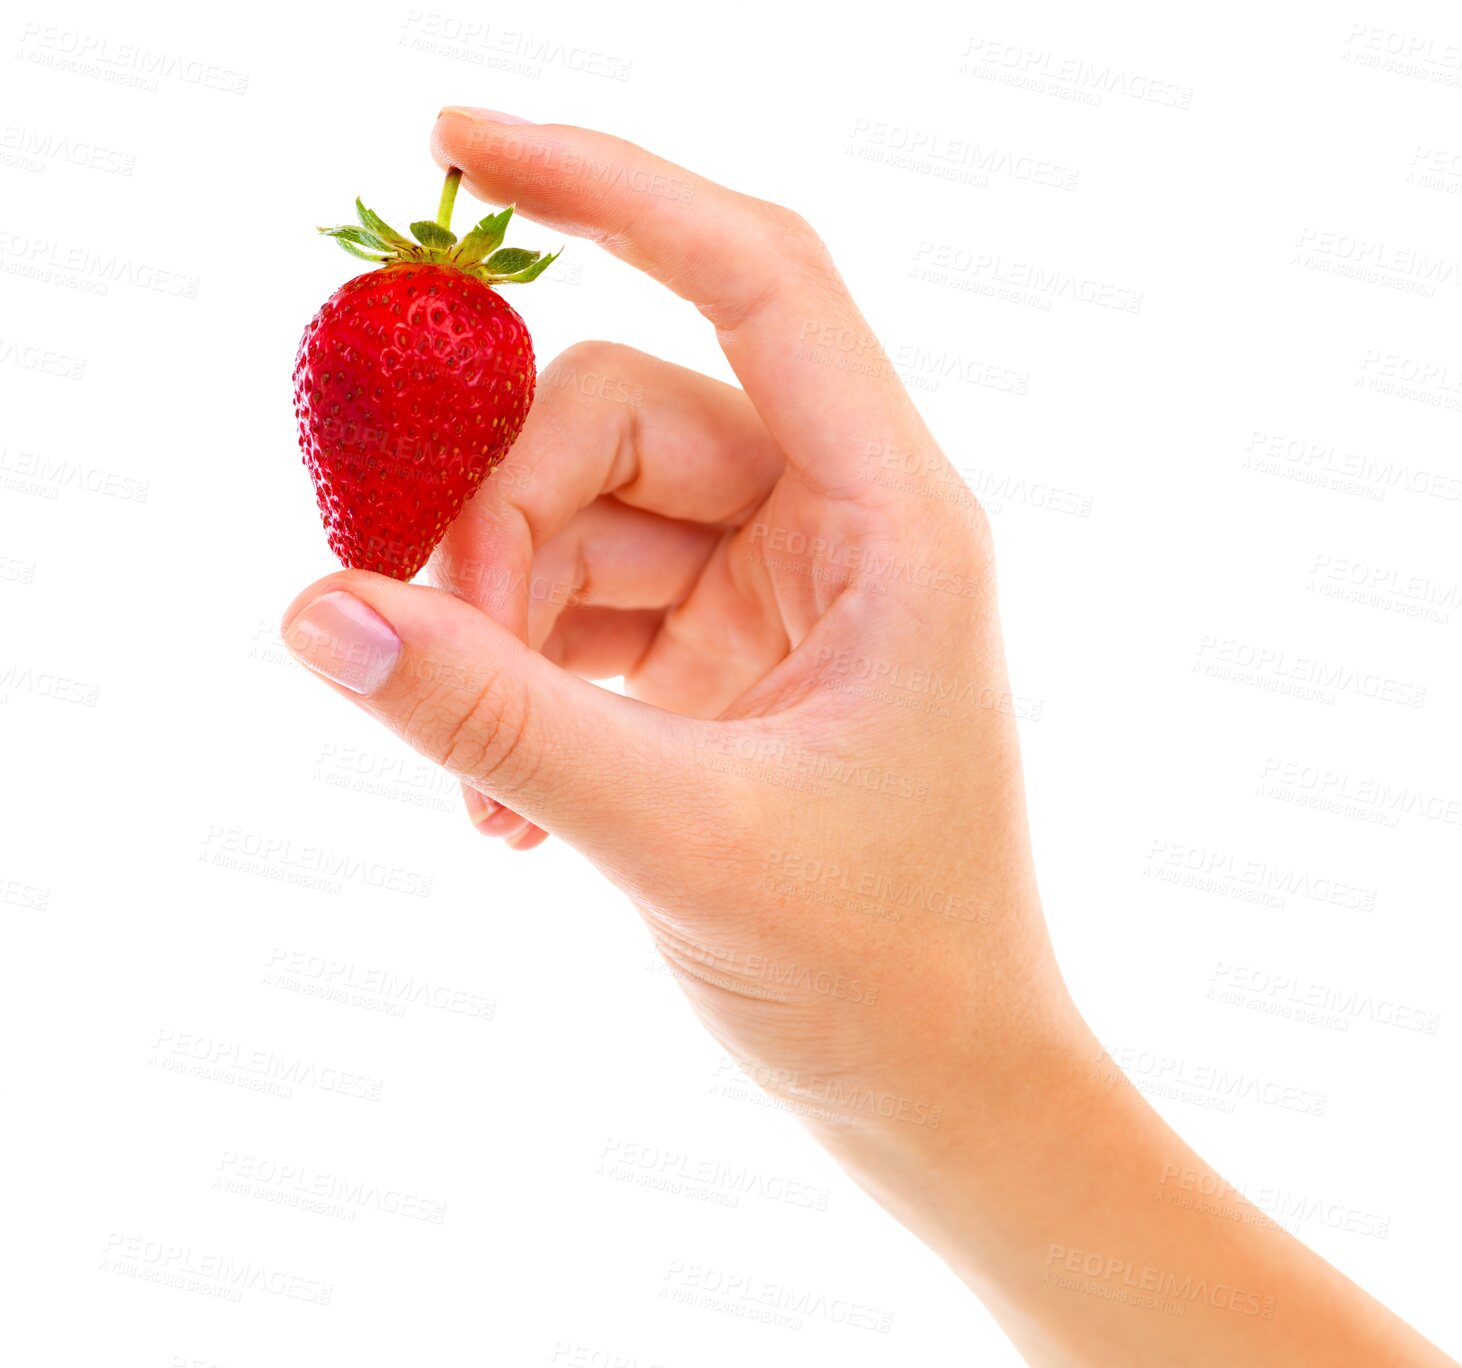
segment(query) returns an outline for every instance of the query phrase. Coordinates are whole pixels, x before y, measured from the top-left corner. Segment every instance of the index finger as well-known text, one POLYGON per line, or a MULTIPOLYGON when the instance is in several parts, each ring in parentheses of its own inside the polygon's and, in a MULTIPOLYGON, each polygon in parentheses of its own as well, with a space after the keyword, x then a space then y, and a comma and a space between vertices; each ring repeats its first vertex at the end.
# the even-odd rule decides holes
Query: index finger
POLYGON ((715 325, 722 348, 762 419, 805 482, 820 493, 881 503, 885 492, 866 478, 870 443, 917 448, 931 439, 814 231, 788 209, 725 188, 610 135, 568 125, 508 123, 486 111, 450 107, 442 111, 432 135, 433 154, 444 167, 458 166, 473 193, 493 203, 513 202, 531 218, 598 243, 690 301, 715 325))

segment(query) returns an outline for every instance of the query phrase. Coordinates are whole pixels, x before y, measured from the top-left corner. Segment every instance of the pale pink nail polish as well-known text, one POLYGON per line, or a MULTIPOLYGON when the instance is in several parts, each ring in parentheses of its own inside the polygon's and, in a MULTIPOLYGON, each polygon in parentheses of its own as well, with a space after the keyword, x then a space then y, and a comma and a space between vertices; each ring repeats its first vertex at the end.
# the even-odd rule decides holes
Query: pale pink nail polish
POLYGON ((510 809, 499 807, 497 811, 477 822, 477 829, 484 835, 496 837, 510 836, 526 825, 526 820, 510 809))
POLYGON ((504 112, 471 107, 447 106, 439 110, 438 119, 447 114, 456 114, 471 120, 505 124, 534 126, 532 121, 504 112))
POLYGON ((477 827, 503 810, 501 805, 472 788, 464 788, 464 797, 469 819, 477 827))
POLYGON ((381 616, 355 596, 343 591, 332 591, 321 596, 299 613, 284 632, 285 645, 308 667, 360 695, 370 695, 380 688, 392 674, 402 651, 402 641, 381 616))

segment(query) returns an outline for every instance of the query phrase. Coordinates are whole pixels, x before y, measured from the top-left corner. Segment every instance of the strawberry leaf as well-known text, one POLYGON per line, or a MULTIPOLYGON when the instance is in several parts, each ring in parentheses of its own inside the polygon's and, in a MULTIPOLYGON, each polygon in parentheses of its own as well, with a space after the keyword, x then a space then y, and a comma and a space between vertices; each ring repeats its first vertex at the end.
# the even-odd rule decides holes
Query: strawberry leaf
MULTIPOLYGON (((495 275, 490 278, 491 283, 527 283, 538 278, 561 253, 556 252, 541 256, 536 253, 519 253, 535 258, 528 264, 514 271, 495 275)), ((508 253, 497 253, 497 257, 504 256, 508 253)), ((491 267, 491 259, 487 265, 491 267)))
POLYGON ((318 232, 334 238, 341 249, 362 260, 385 266, 413 264, 458 270, 490 285, 510 282, 525 283, 539 277, 561 253, 544 254, 519 248, 504 248, 502 244, 516 208, 511 205, 484 217, 459 241, 450 228, 453 207, 463 171, 454 167, 447 174, 435 219, 410 223, 411 238, 405 237, 357 198, 354 205, 360 226, 319 227, 318 232))
POLYGON ((501 246, 506 234, 507 225, 514 212, 513 206, 509 206, 499 213, 485 217, 464 237, 452 255, 453 261, 464 266, 474 265, 501 246))
POLYGON ((373 253, 365 251, 345 239, 337 237, 337 244, 351 255, 370 262, 381 264, 389 263, 397 258, 391 256, 373 253))
POLYGON ((371 210, 365 207, 358 196, 355 205, 358 218, 363 228, 389 246, 398 248, 411 245, 408 239, 401 235, 371 210))
POLYGON ((457 242, 456 235, 432 221, 420 221, 410 224, 410 231, 420 244, 428 248, 444 249, 452 247, 457 242))
POLYGON ((330 228, 321 228, 320 232, 343 242, 349 242, 376 252, 389 252, 388 244, 377 236, 363 229, 349 226, 330 228))
POLYGON ((492 275, 505 276, 519 272, 537 262, 541 258, 539 253, 523 249, 505 248, 493 253, 484 264, 486 270, 492 275))

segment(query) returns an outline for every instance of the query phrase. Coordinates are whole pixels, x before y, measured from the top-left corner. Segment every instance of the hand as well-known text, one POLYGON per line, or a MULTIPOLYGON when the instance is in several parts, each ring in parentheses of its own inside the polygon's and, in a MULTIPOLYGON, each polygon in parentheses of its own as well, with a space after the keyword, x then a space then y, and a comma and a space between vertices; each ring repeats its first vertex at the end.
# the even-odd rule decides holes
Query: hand
POLYGON ((742 390, 609 343, 580 344, 544 370, 529 423, 504 465, 467 506, 434 560, 435 589, 349 570, 305 591, 285 614, 285 639, 306 663, 465 784, 478 824, 527 846, 549 831, 575 844, 632 899, 705 1025, 759 1084, 789 1101, 854 1177, 964 1275, 1034 1363, 1446 1363, 1438 1352, 1285 1234, 1237 1214, 1171 1216, 1157 1185, 1168 1168, 1212 1174, 1115 1074, 1066 994, 1046 935, 1032 867, 1012 706, 998 631, 990 534, 982 514, 920 420, 811 228, 789 211, 731 192, 604 134, 447 109, 433 132, 434 154, 480 196, 601 244, 690 300, 713 326, 742 390), (1135 1266, 1229 1291, 1181 1314, 1139 1316, 1117 1297, 1069 1291, 1061 1277, 1074 1256, 1078 1273, 1135 1266), (585 681, 623 675, 629 698, 585 681))
POLYGON ((286 637, 328 651, 340 648, 338 608, 317 636, 310 604, 324 594, 352 594, 401 645, 394 669, 357 700, 479 795, 578 845, 633 899, 708 1028, 757 1079, 788 1096, 844 1090, 865 1109, 826 1102, 827 1122, 879 1129, 889 1108, 925 1115, 946 1072, 972 1073, 1034 1014, 1060 1018, 1063 997, 1042 925, 1029 858, 1015 732, 996 622, 990 535, 980 512, 924 427, 812 230, 791 212, 717 187, 614 139, 574 128, 503 125, 448 111, 434 133, 438 161, 464 167, 467 187, 549 224, 596 238, 692 300, 713 326, 745 392, 615 344, 581 343, 545 368, 524 434, 450 530, 432 569, 450 595, 352 571, 316 584, 289 610, 286 637), (930 1059, 929 1030, 972 1043, 968 1052, 930 1059), (630 702, 579 680, 624 675, 630 702))

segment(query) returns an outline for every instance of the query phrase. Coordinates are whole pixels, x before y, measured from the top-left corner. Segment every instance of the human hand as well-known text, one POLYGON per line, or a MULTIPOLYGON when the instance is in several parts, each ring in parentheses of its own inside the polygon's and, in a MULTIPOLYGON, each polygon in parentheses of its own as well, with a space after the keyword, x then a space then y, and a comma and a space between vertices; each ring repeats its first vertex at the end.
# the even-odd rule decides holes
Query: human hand
POLYGON ((545 369, 527 426, 504 464, 453 524, 432 565, 445 593, 357 571, 334 574, 300 595, 285 618, 285 638, 314 666, 428 757, 462 777, 481 823, 531 844, 523 819, 572 841, 632 898, 705 1024, 759 1083, 804 1105, 813 1124, 871 1132, 937 1120, 951 1079, 976 1080, 1066 1020, 1067 1006, 1045 936, 1031 870, 1014 723, 998 631, 989 527, 918 416, 811 228, 789 211, 721 188, 612 137, 565 126, 522 125, 449 109, 434 130, 434 154, 479 195, 600 243, 693 301, 711 324, 745 392, 619 345, 581 343, 545 369), (581 681, 624 675, 628 700, 581 681), (931 1030, 962 1046, 930 1053, 931 1030))
POLYGON ((572 842, 630 896, 707 1028, 758 1082, 791 1104, 855 1178, 964 1276, 1033 1364, 1451 1363, 1445 1356, 1235 1194, 1209 1213, 1170 1214, 1158 1175, 1182 1172, 1231 1193, 1120 1077, 1067 997, 1045 933, 1030 857, 1018 752, 998 626, 989 527, 920 420, 810 227, 785 210, 730 192, 597 132, 448 109, 434 131, 434 152, 482 196, 599 243, 692 301, 714 327, 742 391, 607 342, 577 346, 544 371, 531 417, 506 462, 453 525, 432 565, 442 589, 346 570, 312 585, 285 614, 285 641, 338 689, 463 780, 477 824, 526 847, 550 831, 572 842), (1180 1315, 1137 1317, 1131 1287, 1172 1289, 1180 1315), (623 675, 629 698, 586 681, 623 675))

